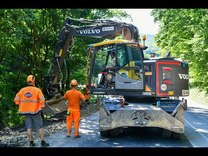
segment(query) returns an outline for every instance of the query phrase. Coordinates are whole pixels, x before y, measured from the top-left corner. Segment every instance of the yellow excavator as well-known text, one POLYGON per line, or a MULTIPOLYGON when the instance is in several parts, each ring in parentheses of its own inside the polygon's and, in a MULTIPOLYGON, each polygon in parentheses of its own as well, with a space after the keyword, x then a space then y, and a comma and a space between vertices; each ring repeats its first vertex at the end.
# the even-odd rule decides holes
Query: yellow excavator
MULTIPOLYGON (((118 35, 127 40, 131 40, 138 41, 139 37, 138 28, 130 24, 121 22, 117 22, 110 20, 94 20, 80 19, 66 18, 62 26, 58 37, 50 67, 47 74, 44 78, 44 92, 46 96, 50 99, 46 101, 46 109, 42 110, 45 115, 52 115, 60 113, 66 110, 67 104, 62 95, 60 91, 67 87, 67 83, 69 80, 66 62, 65 60, 68 52, 72 48, 73 42, 73 37, 90 37, 108 39, 115 39, 118 35)), ((88 66, 88 61, 87 64, 88 66)))
POLYGON ((102 42, 91 44, 88 49, 87 53, 86 80, 86 85, 91 95, 103 95, 99 102, 101 105, 99 111, 99 123, 100 133, 102 136, 119 134, 123 128, 130 127, 157 127, 168 130, 172 132, 180 134, 184 132, 184 112, 187 107, 187 102, 183 97, 189 96, 189 67, 187 62, 168 56, 161 58, 144 58, 144 52, 147 48, 145 44, 146 37, 142 36, 142 44, 139 42, 141 41, 138 28, 131 24, 109 20, 97 20, 77 19, 67 18, 63 24, 57 42, 52 63, 49 69, 48 75, 44 79, 44 84, 45 92, 52 98, 46 102, 47 109, 42 113, 49 114, 55 114, 65 111, 67 104, 60 92, 64 87, 67 87, 68 78, 67 69, 65 73, 62 69, 66 69, 66 63, 65 59, 68 51, 73 46, 73 37, 86 37, 103 38, 102 42))

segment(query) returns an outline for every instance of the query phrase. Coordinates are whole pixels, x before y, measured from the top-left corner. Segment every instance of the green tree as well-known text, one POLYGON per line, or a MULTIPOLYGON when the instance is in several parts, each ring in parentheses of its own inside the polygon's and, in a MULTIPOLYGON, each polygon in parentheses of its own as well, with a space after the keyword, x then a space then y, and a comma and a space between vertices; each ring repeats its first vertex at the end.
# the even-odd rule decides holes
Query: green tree
MULTIPOLYGON (((1 39, 0 58, 0 127, 17 125, 23 122, 22 118, 17 114, 17 105, 16 107, 13 101, 14 97, 18 90, 26 85, 26 78, 28 74, 34 74, 36 77, 36 86, 43 88, 42 87, 42 81, 48 70, 53 56, 58 35, 64 20, 68 17, 75 18, 98 19, 107 19, 115 17, 128 16, 125 12, 113 9, 68 9, 0 9, 0 14, 1 18, 0 23, 0 35, 1 39)), ((70 50, 68 55, 70 56, 67 61, 69 68, 69 73, 70 77, 77 78, 80 82, 84 82, 84 76, 83 74, 85 66, 85 57, 86 59, 85 49, 87 44, 92 43, 93 39, 76 38, 74 47, 70 50)))
POLYGON ((208 9, 153 9, 152 13, 151 13, 154 17, 155 22, 157 22, 160 26, 160 30, 156 37, 156 41, 158 46, 170 52, 171 50, 172 56, 183 59, 188 60, 190 67, 190 78, 191 86, 195 87, 199 87, 201 89, 208 91, 208 60, 208 26, 207 28, 208 20, 208 9))

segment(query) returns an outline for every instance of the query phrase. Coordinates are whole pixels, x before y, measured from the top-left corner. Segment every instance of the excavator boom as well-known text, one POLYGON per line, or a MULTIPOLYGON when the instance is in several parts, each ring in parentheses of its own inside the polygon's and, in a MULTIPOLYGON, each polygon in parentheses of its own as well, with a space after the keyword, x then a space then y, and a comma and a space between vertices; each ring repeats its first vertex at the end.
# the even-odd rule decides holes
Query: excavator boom
POLYGON ((189 67, 186 61, 173 58, 169 56, 162 58, 144 58, 143 50, 147 48, 144 43, 146 37, 142 37, 143 45, 139 44, 139 31, 135 26, 122 22, 118 22, 110 20, 92 20, 67 18, 64 22, 61 28, 56 45, 52 62, 49 70, 45 87, 47 92, 52 98, 46 102, 47 109, 43 113, 53 115, 67 110, 67 103, 59 92, 63 84, 67 82, 68 74, 63 75, 63 66, 66 66, 65 58, 68 50, 73 44, 73 37, 89 37, 107 39, 112 39, 114 40, 107 40, 97 43, 91 44, 88 53, 86 70, 87 74, 87 88, 92 95, 102 95, 102 99, 96 103, 100 104, 99 117, 99 124, 100 134, 103 136, 114 134, 119 134, 122 129, 128 127, 156 127, 180 134, 184 132, 184 112, 187 107, 187 101, 184 99, 180 100, 179 97, 184 97, 189 95, 189 67), (118 36, 122 36, 122 39, 115 39, 118 36), (88 59, 90 62, 88 71, 88 59))
MULTIPOLYGON (((67 66, 65 61, 67 54, 68 50, 70 49, 73 44, 73 37, 90 37, 94 38, 113 39, 118 36, 122 36, 125 39, 129 40, 138 41, 139 39, 139 33, 138 29, 134 25, 122 22, 118 22, 110 20, 96 20, 80 19, 66 18, 66 20, 64 21, 59 34, 58 37, 50 67, 47 74, 44 78, 44 92, 49 99, 47 102, 51 107, 52 105, 56 108, 60 106, 59 102, 64 103, 60 99, 61 97, 59 92, 65 87, 68 80, 67 66)), ((55 112, 62 111, 59 110, 55 112)))

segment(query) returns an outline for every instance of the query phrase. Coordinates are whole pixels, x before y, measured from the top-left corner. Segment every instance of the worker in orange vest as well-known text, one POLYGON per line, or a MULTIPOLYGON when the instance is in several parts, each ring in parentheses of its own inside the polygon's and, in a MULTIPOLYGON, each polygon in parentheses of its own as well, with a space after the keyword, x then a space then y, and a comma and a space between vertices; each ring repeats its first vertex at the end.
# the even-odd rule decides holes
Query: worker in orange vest
POLYGON ((70 137, 72 128, 72 123, 74 120, 74 136, 75 138, 79 138, 80 137, 79 132, 79 128, 81 112, 80 110, 81 102, 86 100, 83 94, 78 90, 77 89, 78 83, 74 78, 70 83, 70 85, 71 89, 65 92, 67 93, 64 94, 64 98, 68 101, 67 112, 66 125, 67 131, 66 136, 69 137, 70 137))
POLYGON ((19 110, 18 110, 20 115, 25 115, 25 125, 27 129, 27 132, 30 143, 30 146, 35 146, 32 135, 32 131, 34 128, 38 129, 39 136, 41 141, 41 146, 49 146, 49 145, 44 139, 45 132, 44 131, 42 118, 41 113, 42 108, 46 107, 45 106, 45 98, 41 90, 37 87, 35 87, 35 76, 31 75, 30 74, 27 78, 27 80, 28 86, 25 87, 19 90, 14 99, 14 103, 19 106, 19 110))

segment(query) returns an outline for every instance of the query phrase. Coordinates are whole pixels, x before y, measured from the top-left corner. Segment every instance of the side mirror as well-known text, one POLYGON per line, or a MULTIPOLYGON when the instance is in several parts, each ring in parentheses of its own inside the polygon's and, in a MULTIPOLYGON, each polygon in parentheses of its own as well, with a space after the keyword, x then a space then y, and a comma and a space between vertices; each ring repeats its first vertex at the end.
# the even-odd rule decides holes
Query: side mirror
POLYGON ((168 58, 171 56, 171 52, 167 52, 166 54, 166 58, 167 56, 168 58))
POLYGON ((142 49, 142 50, 146 50, 148 47, 147 46, 143 46, 142 49))
POLYGON ((145 50, 149 47, 145 46, 145 40, 147 39, 146 35, 143 35, 142 38, 143 44, 142 49, 145 50))

